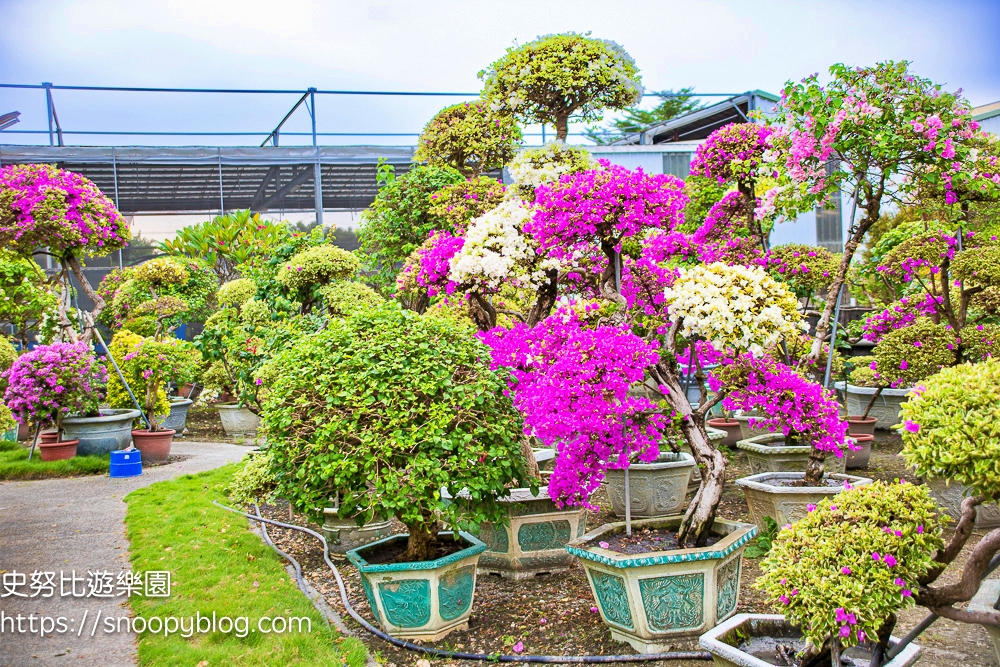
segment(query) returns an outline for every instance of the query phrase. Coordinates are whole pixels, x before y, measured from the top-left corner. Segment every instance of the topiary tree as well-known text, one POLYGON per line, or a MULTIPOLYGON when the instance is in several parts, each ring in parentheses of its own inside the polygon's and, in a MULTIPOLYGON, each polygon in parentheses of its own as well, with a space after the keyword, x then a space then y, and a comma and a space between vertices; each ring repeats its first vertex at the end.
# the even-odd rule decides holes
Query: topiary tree
POLYGON ((301 305, 301 312, 308 313, 316 297, 316 289, 336 281, 348 280, 356 274, 360 266, 360 262, 354 254, 332 245, 325 244, 311 247, 292 256, 277 273, 276 280, 287 289, 301 305))
POLYGON ((463 328, 438 318, 424 317, 390 304, 356 312, 347 318, 331 320, 325 330, 298 341, 275 359, 284 370, 271 386, 263 417, 278 484, 277 493, 317 520, 331 497, 340 496, 340 516, 364 519, 396 516, 410 532, 404 560, 433 560, 440 521, 455 529, 484 521, 501 522, 505 513, 496 500, 506 495, 508 487, 527 479, 520 441, 520 421, 504 391, 504 383, 483 361, 487 351, 463 328), (441 488, 456 496, 465 491, 471 503, 442 501, 441 488))
POLYGON ((557 139, 563 141, 567 139, 569 118, 585 121, 601 120, 603 108, 623 109, 640 101, 642 93, 641 77, 633 59, 621 46, 611 41, 592 38, 588 34, 565 33, 545 36, 521 46, 510 47, 504 56, 479 73, 484 82, 482 96, 494 113, 507 113, 524 122, 555 125, 557 139))
POLYGON ((358 235, 370 280, 383 292, 390 292, 401 264, 431 233, 442 226, 440 219, 430 214, 431 203, 430 196, 445 187, 465 181, 461 173, 450 167, 416 166, 397 178, 388 176, 374 201, 363 213, 358 235))
MULTIPOLYGON (((149 424, 149 432, 155 432, 161 429, 160 423, 163 412, 164 386, 169 380, 179 384, 184 384, 192 381, 201 360, 198 351, 191 343, 174 338, 141 337, 130 345, 126 354, 120 358, 119 366, 133 390, 137 390, 139 394, 136 398, 140 401, 149 424)), ((169 404, 165 411, 169 415, 169 404)))
POLYGON ((362 283, 351 281, 338 281, 319 289, 326 312, 329 317, 346 317, 358 309, 375 307, 386 302, 376 291, 362 283))
POLYGON ((61 266, 58 281, 64 296, 58 300, 58 317, 65 336, 74 342, 78 340, 90 341, 96 320, 106 305, 105 300, 94 290, 83 271, 80 260, 85 255, 102 256, 124 247, 130 238, 127 224, 110 200, 89 180, 78 174, 44 164, 22 164, 0 168, 0 245, 27 259, 43 248, 57 258, 61 266), (77 324, 68 317, 69 292, 72 288, 69 277, 71 271, 80 287, 94 304, 91 311, 83 313, 83 332, 77 332, 77 324))
POLYGON ((537 148, 531 148, 520 151, 508 166, 508 170, 514 182, 513 192, 530 203, 534 201, 536 187, 554 183, 563 175, 572 174, 599 168, 599 164, 586 149, 567 145, 560 141, 554 141, 537 148))
POLYGON ((510 114, 492 111, 487 103, 479 100, 449 106, 439 112, 425 126, 418 140, 418 147, 412 159, 416 162, 424 162, 433 166, 451 166, 470 178, 502 167, 514 156, 517 145, 522 141, 522 133, 515 120, 510 114))
POLYGON ((442 230, 458 233, 465 229, 471 220, 480 216, 499 205, 507 194, 507 189, 500 181, 488 176, 478 176, 462 182, 447 186, 430 195, 430 206, 427 213, 438 219, 436 227, 442 230))
POLYGON ((972 598, 986 574, 989 562, 1000 549, 1000 529, 991 530, 979 541, 968 556, 957 583, 936 587, 931 586, 949 564, 959 556, 972 533, 979 504, 1000 499, 1000 475, 996 465, 1000 450, 1000 359, 990 358, 980 363, 960 365, 946 368, 928 378, 915 388, 901 408, 902 457, 923 477, 953 480, 969 487, 969 496, 962 502, 960 519, 949 543, 934 555, 934 568, 919 580, 916 601, 941 616, 960 621, 1000 626, 1000 612, 974 612, 953 607, 972 598))
POLYGON ((776 278, 787 283, 799 298, 806 298, 806 306, 831 284, 839 262, 839 257, 825 248, 800 244, 785 244, 770 248, 767 259, 768 268, 776 278))
POLYGON ((772 542, 771 551, 761 563, 762 574, 753 586, 763 590, 770 603, 793 625, 800 629, 807 643, 795 664, 819 664, 815 658, 832 654, 831 664, 839 664, 842 650, 870 641, 886 649, 898 612, 914 604, 914 594, 920 581, 937 566, 933 558, 943 546, 942 525, 935 501, 923 485, 879 482, 847 490, 816 503, 805 517, 783 528, 772 542))
POLYGON ((14 328, 23 348, 27 350, 29 333, 35 329, 47 310, 55 310, 58 300, 43 271, 31 257, 23 257, 5 249, 0 249, 0 323, 9 324, 14 328))
MULTIPOLYGON (((128 329, 123 329, 115 333, 109 345, 110 352, 114 359, 122 360, 143 342, 144 336, 128 329)), ((109 407, 117 409, 134 409, 135 405, 120 377, 116 372, 108 375, 106 399, 109 407)), ((152 411, 157 421, 161 421, 169 415, 170 405, 166 391, 161 384, 157 389, 152 411)), ((125 376, 130 388, 136 390, 145 385, 145 380, 140 373, 134 373, 135 366, 121 364, 119 368, 125 376)), ((140 393, 136 398, 142 408, 143 403, 148 397, 140 393)), ((138 419, 133 423, 141 425, 142 420, 138 419)))

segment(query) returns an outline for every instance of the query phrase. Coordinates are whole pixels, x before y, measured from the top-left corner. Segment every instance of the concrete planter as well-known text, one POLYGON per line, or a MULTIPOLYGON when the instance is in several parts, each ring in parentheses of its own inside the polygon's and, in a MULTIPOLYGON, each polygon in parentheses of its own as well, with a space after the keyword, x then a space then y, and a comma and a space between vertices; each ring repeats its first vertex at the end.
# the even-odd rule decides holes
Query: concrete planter
MULTIPOLYGON (((742 552, 745 545, 756 533, 756 528, 749 524, 716 520, 712 531, 723 538, 710 547, 626 555, 601 548, 584 546, 590 541, 624 531, 624 523, 606 524, 586 534, 566 547, 567 551, 580 558, 586 572, 603 621, 609 626, 613 639, 630 643, 638 652, 650 653, 670 650, 678 637, 701 634, 735 612, 739 595, 742 552)), ((634 521, 633 530, 648 528, 678 528, 683 517, 675 517, 634 521)))
POLYGON ((776 432, 766 428, 750 427, 749 420, 750 416, 746 415, 735 415, 730 419, 732 419, 740 423, 741 439, 744 440, 763 435, 771 434, 776 432))
POLYGON ((80 441, 77 450, 78 455, 106 454, 113 451, 127 448, 131 440, 131 433, 134 420, 140 417, 140 411, 135 409, 100 409, 100 417, 68 417, 63 420, 63 439, 76 439, 80 441))
MULTIPOLYGON (((629 466, 629 493, 631 500, 631 512, 633 518, 646 518, 668 516, 683 512, 689 484, 696 466, 692 454, 667 452, 661 454, 655 463, 646 464, 634 463, 629 466)), ((605 478, 608 492, 614 513, 620 517, 625 517, 625 503, 624 470, 616 469, 608 469, 605 478)))
MULTIPOLYGON (((876 418, 875 428, 886 430, 899 423, 900 405, 906 400, 906 396, 913 388, 907 388, 895 389, 887 388, 880 393, 868 416, 876 418)), ((834 388, 845 392, 848 415, 861 415, 877 388, 861 387, 837 381, 834 388)))
MULTIPOLYGON (((454 630, 467 630, 474 595, 477 563, 486 545, 471 535, 463 532, 459 534, 467 547, 454 554, 432 561, 390 564, 369 564, 365 555, 377 552, 379 548, 395 541, 406 541, 407 535, 395 535, 347 552, 348 559, 358 568, 368 601, 382 628, 391 635, 401 638, 428 641, 438 641, 454 630)), ((452 536, 451 532, 441 532, 439 536, 452 536)))
MULTIPOLYGON (((924 481, 934 498, 947 514, 957 521, 961 516, 961 503, 971 493, 968 487, 956 482, 939 478, 928 478, 924 481)), ((978 505, 975 528, 983 530, 991 530, 1000 526, 1000 504, 996 503, 978 505)))
POLYGON ((256 436, 260 421, 260 417, 248 409, 237 404, 219 404, 215 406, 219 412, 223 427, 228 436, 256 436))
POLYGON ((322 532, 327 541, 330 552, 342 555, 353 549, 369 544, 391 535, 391 521, 382 521, 367 523, 359 527, 354 519, 344 519, 337 517, 337 508, 324 508, 324 523, 322 527, 322 532))
POLYGON ((193 400, 186 398, 170 399, 170 411, 169 415, 161 424, 162 427, 176 431, 178 434, 183 433, 186 425, 186 420, 189 409, 193 402, 193 400))
MULTIPOLYGON (((989 612, 996 611, 996 607, 1000 593, 1000 580, 989 580, 983 581, 977 593, 969 603, 968 610, 974 612, 989 612)), ((1000 661, 1000 627, 985 625, 984 627, 990 636, 994 646, 998 661, 1000 661)))
POLYGON ((839 482, 838 486, 828 487, 824 486, 812 487, 780 486, 773 483, 782 480, 799 480, 803 478, 803 472, 768 472, 737 479, 735 483, 743 489, 754 523, 763 530, 765 528, 764 517, 768 516, 775 520, 779 527, 802 518, 808 513, 808 505, 817 503, 824 498, 835 495, 844 490, 842 484, 845 480, 853 486, 870 485, 871 479, 842 474, 828 474, 825 478, 833 478, 839 482))
POLYGON ((540 471, 544 470, 551 471, 554 467, 556 455, 556 450, 549 447, 542 447, 538 448, 533 448, 533 452, 540 471))
POLYGON ((506 505, 509 522, 507 526, 488 523, 481 524, 479 538, 488 546, 479 560, 478 571, 514 580, 526 579, 539 575, 565 571, 573 565, 575 558, 565 550, 566 544, 586 531, 586 509, 582 507, 560 510, 549 497, 547 487, 542 486, 537 496, 532 495, 530 489, 522 488, 512 489, 509 497, 501 500, 506 505))
MULTIPOLYGON (((749 639, 758 638, 772 639, 784 644, 801 638, 801 633, 787 622, 783 615, 739 614, 705 633, 699 639, 700 646, 713 655, 713 664, 717 667, 773 667, 774 662, 768 662, 738 648, 749 639)), ((898 656, 881 667, 909 667, 918 661, 922 648, 912 642, 898 656)), ((897 642, 898 638, 892 637, 890 643, 897 642)), ((863 664, 868 664, 869 660, 863 660, 863 664)), ((850 664, 861 664, 855 660, 850 664)))
MULTIPOLYGON (((736 443, 737 447, 745 452, 753 474, 769 472, 805 472, 812 448, 810 445, 790 446, 770 443, 783 443, 786 437, 780 433, 772 433, 741 440, 736 443)), ((847 456, 837 457, 828 454, 825 465, 828 472, 844 474, 847 456)))

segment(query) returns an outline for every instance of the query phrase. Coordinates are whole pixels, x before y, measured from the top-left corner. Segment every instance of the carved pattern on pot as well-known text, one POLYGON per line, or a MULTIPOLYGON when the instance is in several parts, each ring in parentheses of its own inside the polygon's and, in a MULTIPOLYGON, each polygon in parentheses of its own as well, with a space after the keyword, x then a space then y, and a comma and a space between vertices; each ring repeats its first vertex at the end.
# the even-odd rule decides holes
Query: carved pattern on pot
POLYGON ((723 620, 736 609, 739 592, 741 557, 737 556, 719 568, 717 574, 717 621, 723 620))
POLYGON ((438 583, 439 615, 446 621, 450 621, 459 617, 467 611, 472 603, 475 585, 475 565, 457 569, 440 578, 438 583))
POLYGON ((497 525, 489 523, 480 524, 481 526, 479 538, 486 544, 489 552, 502 553, 509 553, 509 542, 506 528, 501 525, 497 525))
POLYGON ((260 421, 260 417, 248 409, 234 405, 219 405, 217 406, 224 429, 229 436, 255 436, 259 427, 260 421))
POLYGON ((399 627, 408 628, 421 627, 429 622, 431 613, 430 604, 430 582, 426 579, 408 579, 397 581, 382 582, 378 584, 381 599, 388 622, 399 627))
POLYGON ((569 521, 562 520, 533 523, 523 523, 518 530, 518 544, 523 552, 553 549, 561 549, 573 538, 569 521))
POLYGON ((651 629, 660 631, 700 627, 703 622, 704 575, 700 573, 670 576, 640 579, 638 583, 647 621, 651 629))
POLYGON ((594 588, 597 593, 598 601, 608 621, 629 629, 634 629, 626 592, 624 580, 620 577, 595 570, 590 570, 594 588))

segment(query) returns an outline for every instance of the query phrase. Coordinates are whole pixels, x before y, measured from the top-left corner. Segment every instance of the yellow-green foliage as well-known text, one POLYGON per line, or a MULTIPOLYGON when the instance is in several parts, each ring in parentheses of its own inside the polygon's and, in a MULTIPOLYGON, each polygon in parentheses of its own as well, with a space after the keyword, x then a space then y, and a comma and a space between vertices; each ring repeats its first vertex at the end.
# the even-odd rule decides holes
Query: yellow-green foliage
POLYGON ((233 475, 232 480, 227 490, 231 498, 239 505, 252 505, 256 503, 270 503, 273 499, 276 486, 276 480, 274 475, 271 471, 272 457, 268 451, 250 456, 241 463, 233 475))
MULTIPOLYGON (((109 346, 111 354, 120 367, 125 372, 123 365, 125 357, 144 340, 143 336, 128 330, 124 329, 115 334, 109 346)), ((109 407, 119 409, 135 409, 135 405, 131 399, 117 372, 111 367, 108 374, 107 393, 106 399, 109 407)), ((145 381, 141 378, 133 378, 126 371, 126 378, 135 397, 141 406, 145 400, 145 381)), ((169 415, 170 407, 166 393, 161 387, 157 392, 157 397, 154 411, 157 418, 161 419, 169 415)))
POLYGON ((328 284, 333 281, 349 279, 356 273, 360 265, 356 255, 332 245, 321 245, 309 248, 291 257, 279 271, 275 280, 291 290, 297 290, 305 287, 328 284))
POLYGON ((255 299, 250 299, 243 304, 240 310, 240 317, 242 322, 249 325, 261 324, 269 320, 271 313, 269 305, 266 301, 259 301, 255 299))
POLYGON ((982 361, 988 358, 1000 355, 1000 324, 982 324, 984 325, 968 326, 962 329, 962 341, 965 359, 971 362, 982 361))
POLYGON ((9 408, 0 400, 0 435, 15 428, 19 425, 18 424, 9 408))
POLYGON ((874 349, 876 365, 874 377, 882 385, 895 388, 909 386, 937 372, 944 367, 953 365, 956 361, 954 349, 956 344, 956 336, 943 325, 935 324, 928 318, 919 318, 909 326, 892 331, 881 339, 874 349))
MULTIPOLYGON (((11 366, 18 355, 16 350, 6 337, 0 336, 0 372, 8 370, 11 366)), ((5 382, 0 378, 0 383, 5 383, 0 386, 6 386, 5 382)))
POLYGON ((412 160, 438 166, 449 165, 467 175, 476 175, 504 166, 513 156, 517 145, 522 139, 521 131, 511 114, 493 112, 485 102, 477 100, 472 102, 465 102, 447 107, 438 113, 424 128, 418 140, 418 147, 412 160))
POLYGON ((204 373, 202 378, 206 389, 220 391, 227 391, 231 392, 233 389, 233 384, 225 369, 225 367, 222 361, 214 361, 204 373))
POLYGON ((920 475, 957 481, 989 499, 1000 498, 1000 359, 991 358, 979 363, 949 367, 928 378, 909 395, 909 399, 901 406, 903 457, 920 475))
POLYGON ((133 268, 133 278, 154 287, 170 284, 179 284, 187 282, 189 275, 187 270, 181 262, 171 257, 157 257, 149 260, 133 268))
POLYGON ((461 297, 448 297, 430 305, 424 313, 424 317, 435 317, 449 321, 454 324, 470 327, 474 326, 465 300, 461 297))
POLYGON ((849 374, 848 379, 850 384, 861 387, 876 387, 880 386, 878 381, 875 376, 875 371, 870 367, 875 361, 875 356, 859 356, 851 358, 851 362, 853 367, 849 374))
POLYGON ((830 286, 839 267, 840 256, 832 253, 826 248, 793 243, 776 246, 770 250, 771 272, 778 279, 786 283, 800 297, 810 296, 830 286))
POLYGON ((781 530, 773 541, 770 553, 761 563, 762 574, 753 585, 763 591, 770 602, 817 647, 831 637, 838 637, 844 647, 856 645, 865 637, 873 638, 889 616, 913 604, 912 592, 931 566, 934 554, 943 544, 937 504, 923 485, 877 481, 822 500, 802 519, 781 530))
POLYGON ((256 285, 250 279, 240 278, 225 283, 219 287, 217 298, 220 305, 237 308, 241 307, 245 302, 251 299, 256 295, 257 289, 256 285))
POLYGON ((481 216, 501 204, 506 194, 506 188, 500 181, 488 176, 479 176, 462 182, 447 186, 429 196, 430 206, 427 211, 429 215, 439 220, 438 228, 447 230, 452 229, 464 229, 472 219, 481 216))
POLYGON ((378 305, 386 301, 375 290, 361 283, 353 281, 339 281, 322 288, 320 290, 328 315, 332 317, 343 317, 360 308, 365 308, 378 305))
POLYGON ((971 248, 957 253, 951 263, 951 270, 954 278, 964 281, 969 284, 995 287, 1000 286, 1000 245, 993 245, 971 248))

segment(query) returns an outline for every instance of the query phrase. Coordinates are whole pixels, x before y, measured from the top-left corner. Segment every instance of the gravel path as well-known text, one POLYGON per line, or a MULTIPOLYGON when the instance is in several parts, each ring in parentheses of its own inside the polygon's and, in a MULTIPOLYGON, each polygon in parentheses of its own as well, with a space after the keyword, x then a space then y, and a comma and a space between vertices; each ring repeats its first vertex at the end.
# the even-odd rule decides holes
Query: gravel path
MULTIPOLYGON (((130 667, 136 664, 136 644, 131 633, 103 633, 103 621, 91 638, 95 618, 132 616, 124 598, 71 597, 72 571, 83 580, 76 583, 77 593, 86 589, 88 571, 110 571, 117 580, 118 573, 130 569, 124 523, 126 508, 123 498, 133 490, 185 474, 209 470, 241 459, 249 448, 225 443, 174 441, 171 454, 187 457, 172 464, 148 468, 141 477, 118 479, 103 476, 0 483, 0 569, 26 575, 30 586, 32 572, 55 572, 55 596, 48 598, 0 597, 0 667, 94 666, 111 667, 130 667), (34 635, 30 632, 27 615, 66 618, 67 632, 50 632, 40 637, 37 620, 34 635), (23 615, 23 634, 13 630, 9 616, 23 615), (60 596, 60 571, 66 578, 66 596, 60 596), (80 630, 86 612, 86 627, 80 630)), ((0 596, 8 591, 0 584, 0 596)), ((29 585, 20 590, 32 594, 29 585)))

